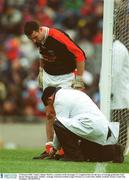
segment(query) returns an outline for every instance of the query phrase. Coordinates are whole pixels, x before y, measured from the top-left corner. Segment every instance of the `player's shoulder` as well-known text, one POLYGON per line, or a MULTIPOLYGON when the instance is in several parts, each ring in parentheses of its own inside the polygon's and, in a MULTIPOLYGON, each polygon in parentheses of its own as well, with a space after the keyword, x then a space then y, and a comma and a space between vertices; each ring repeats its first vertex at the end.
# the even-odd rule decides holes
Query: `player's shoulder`
POLYGON ((117 40, 115 41, 114 41, 113 45, 113 49, 117 51, 128 53, 128 51, 126 47, 121 41, 117 40))
POLYGON ((113 44, 114 47, 121 48, 125 48, 126 49, 125 45, 120 41, 119 40, 115 40, 113 44))

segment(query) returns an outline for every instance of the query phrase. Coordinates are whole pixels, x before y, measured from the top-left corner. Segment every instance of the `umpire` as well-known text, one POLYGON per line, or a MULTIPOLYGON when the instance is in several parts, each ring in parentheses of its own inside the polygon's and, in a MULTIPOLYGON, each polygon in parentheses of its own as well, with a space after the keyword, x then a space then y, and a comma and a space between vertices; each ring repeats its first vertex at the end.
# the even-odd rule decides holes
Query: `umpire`
POLYGON ((66 89, 51 87, 47 87, 44 91, 42 98, 43 102, 47 106, 49 106, 51 110, 55 111, 56 117, 54 123, 54 128, 56 135, 53 142, 53 149, 50 153, 50 156, 53 156, 57 150, 63 147, 64 151, 64 160, 75 161, 101 161, 99 162, 107 161, 111 161, 121 163, 124 161, 123 151, 123 147, 117 144, 119 133, 119 122, 109 122, 96 105, 90 98, 88 95, 81 91, 72 89, 66 89))

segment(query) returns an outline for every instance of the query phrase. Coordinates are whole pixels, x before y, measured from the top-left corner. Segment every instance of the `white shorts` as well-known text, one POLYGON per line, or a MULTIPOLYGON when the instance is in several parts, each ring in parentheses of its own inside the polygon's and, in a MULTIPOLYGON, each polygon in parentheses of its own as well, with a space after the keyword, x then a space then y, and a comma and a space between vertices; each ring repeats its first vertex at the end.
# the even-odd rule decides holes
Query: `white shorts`
POLYGON ((75 77, 74 73, 72 73, 61 75, 51 75, 47 73, 44 71, 43 72, 43 89, 44 89, 49 86, 59 87, 66 88, 70 88, 72 84, 72 82, 75 78, 75 77))

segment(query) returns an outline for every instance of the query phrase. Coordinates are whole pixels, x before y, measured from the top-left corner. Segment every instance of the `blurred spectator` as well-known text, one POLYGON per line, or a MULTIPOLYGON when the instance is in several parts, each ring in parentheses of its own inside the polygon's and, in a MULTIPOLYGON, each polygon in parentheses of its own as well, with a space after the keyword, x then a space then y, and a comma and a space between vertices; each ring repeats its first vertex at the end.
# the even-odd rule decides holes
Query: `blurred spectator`
POLYGON ((47 0, 37 0, 38 6, 43 7, 45 7, 46 3, 47 5, 47 0))
POLYGON ((3 104, 3 110, 2 115, 6 115, 7 116, 11 115, 11 116, 19 113, 17 113, 16 103, 15 102, 10 100, 6 100, 3 104))
MULTIPOLYGON (((47 6, 48 6, 54 10, 54 11, 58 11, 62 4, 62 0, 47 0, 47 6)), ((66 2, 66 1, 65 0, 65 2, 66 2)))
POLYGON ((7 95, 7 90, 5 85, 4 82, 3 83, 0 79, 0 103, 2 103, 5 99, 7 95))
POLYGON ((8 33, 19 34, 21 33, 21 28, 20 28, 22 20, 22 14, 19 10, 14 8, 14 6, 10 5, 8 6, 6 6, 3 13, 1 17, 1 25, 4 30, 8 33))
POLYGON ((48 26, 49 27, 53 25, 53 21, 45 12, 42 8, 38 7, 36 10, 35 17, 35 19, 45 26, 48 26))
POLYGON ((77 27, 77 25, 79 18, 78 14, 75 14, 70 11, 69 10, 62 21, 62 25, 67 29, 76 29, 77 27))
POLYGON ((80 9, 80 11, 83 17, 90 16, 92 16, 94 11, 94 0, 84 0, 84 4, 83 5, 80 9))
POLYGON ((19 56, 19 39, 17 38, 10 38, 6 40, 4 45, 5 47, 6 56, 8 60, 12 62, 16 60, 19 56))
POLYGON ((21 36, 20 37, 20 45, 19 49, 20 57, 20 62, 23 68, 27 69, 31 67, 32 64, 39 56, 37 49, 37 48, 34 47, 34 46, 28 38, 24 35, 23 35, 21 36))
POLYGON ((0 3, 0 15, 3 11, 4 5, 4 0, 1 0, 0 3))
POLYGON ((64 0, 64 7, 65 9, 69 9, 71 12, 71 10, 74 11, 78 10, 78 12, 83 5, 83 0, 72 0, 66 1, 64 0))
POLYGON ((6 0, 5 5, 6 6, 12 6, 16 8, 20 8, 20 7, 24 6, 26 0, 6 0))

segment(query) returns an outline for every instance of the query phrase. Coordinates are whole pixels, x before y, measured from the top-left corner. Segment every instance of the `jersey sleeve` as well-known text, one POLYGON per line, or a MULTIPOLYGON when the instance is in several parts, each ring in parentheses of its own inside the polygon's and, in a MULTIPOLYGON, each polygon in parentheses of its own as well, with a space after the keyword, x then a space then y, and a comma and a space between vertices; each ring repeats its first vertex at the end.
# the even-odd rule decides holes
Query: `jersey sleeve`
POLYGON ((77 62, 78 61, 84 61, 86 60, 86 56, 83 50, 74 42, 73 41, 67 34, 62 31, 52 28, 49 30, 49 35, 58 41, 66 46, 68 51, 71 52, 74 56, 77 62))

